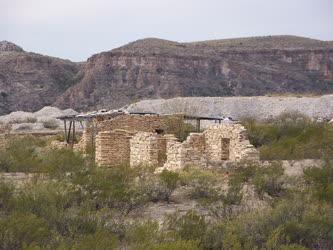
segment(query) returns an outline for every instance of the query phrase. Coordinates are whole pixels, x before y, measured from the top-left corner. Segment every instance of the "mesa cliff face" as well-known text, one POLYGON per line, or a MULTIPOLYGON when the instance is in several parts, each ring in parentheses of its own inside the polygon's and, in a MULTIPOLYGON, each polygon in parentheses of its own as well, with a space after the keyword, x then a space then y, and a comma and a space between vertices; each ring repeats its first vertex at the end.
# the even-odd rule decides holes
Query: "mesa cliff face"
POLYGON ((13 111, 21 110, 28 111, 35 111, 45 106, 53 103, 56 99, 60 95, 73 84, 73 81, 79 70, 79 65, 66 60, 25 52, 23 49, 12 43, 4 41, 0 43, 0 114, 4 114, 13 111))
POLYGON ((303 38, 286 36, 224 40, 190 43, 179 43, 156 39, 146 39, 131 43, 123 47, 95 55, 88 59, 82 80, 74 86, 70 88, 57 100, 56 104, 62 108, 69 107, 80 110, 95 108, 113 108, 125 105, 136 100, 151 98, 167 98, 179 96, 244 96, 263 95, 271 93, 313 93, 320 94, 333 92, 333 43, 303 38))
POLYGON ((0 42, 0 114, 18 110, 35 111, 46 105, 51 105, 63 108, 73 108, 80 111, 104 108, 116 108, 141 99, 204 96, 255 96, 276 93, 322 94, 333 93, 333 43, 305 38, 289 36, 272 36, 185 43, 181 43, 157 39, 143 39, 113 50, 93 55, 85 64, 79 64, 51 57, 26 52, 18 46, 8 42, 0 42))

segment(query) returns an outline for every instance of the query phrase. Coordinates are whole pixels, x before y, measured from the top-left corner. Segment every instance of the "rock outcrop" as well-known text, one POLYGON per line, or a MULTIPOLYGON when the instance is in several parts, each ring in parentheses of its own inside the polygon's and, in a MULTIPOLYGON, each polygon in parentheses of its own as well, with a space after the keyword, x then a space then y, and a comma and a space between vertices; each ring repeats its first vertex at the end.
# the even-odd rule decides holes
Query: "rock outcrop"
POLYGON ((138 100, 150 98, 160 98, 204 96, 247 96, 262 95, 270 93, 313 93, 318 94, 333 93, 333 42, 328 42, 299 37, 287 36, 261 37, 233 39, 187 43, 181 43, 157 39, 143 39, 113 50, 96 54, 89 58, 87 62, 82 64, 26 52, 16 45, 8 42, 0 42, 0 114, 18 110, 35 111, 44 106, 57 106, 61 108, 73 108, 79 111, 103 108, 116 108, 138 100))
POLYGON ((59 96, 75 82, 75 78, 79 70, 80 66, 77 64, 69 61, 27 52, 15 44, 4 41, 0 43, 0 115, 19 110, 30 111, 35 111, 45 106, 52 104, 56 99, 59 96))
POLYGON ((333 43, 291 36, 274 36, 268 37, 223 40, 189 43, 180 43, 156 39, 146 39, 137 41, 117 49, 95 55, 88 59, 82 80, 74 86, 70 88, 57 100, 56 104, 62 107, 71 107, 77 110, 84 110, 90 107, 101 108, 113 108, 122 106, 136 100, 151 98, 167 98, 179 96, 247 96, 262 95, 270 93, 333 93, 333 43))

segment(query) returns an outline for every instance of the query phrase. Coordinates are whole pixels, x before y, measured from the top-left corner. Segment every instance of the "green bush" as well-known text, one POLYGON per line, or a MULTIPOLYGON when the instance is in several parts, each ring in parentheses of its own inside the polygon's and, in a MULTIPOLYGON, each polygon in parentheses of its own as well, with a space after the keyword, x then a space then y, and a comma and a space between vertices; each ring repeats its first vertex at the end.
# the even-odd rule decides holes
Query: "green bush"
POLYGON ((320 200, 321 200, 332 203, 333 205, 333 164, 331 163, 327 163, 321 168, 315 167, 308 169, 305 170, 304 173, 306 181, 311 185, 311 190, 314 196, 320 200))
POLYGON ((262 196, 265 193, 273 197, 280 196, 283 189, 284 180, 282 178, 284 171, 281 165, 277 163, 273 163, 273 164, 267 167, 264 167, 258 168, 255 174, 253 182, 257 192, 262 196))
POLYGON ((148 220, 147 221, 139 222, 134 223, 129 226, 129 228, 126 233, 125 239, 127 244, 133 248, 138 249, 147 249, 147 247, 151 246, 157 243, 158 243, 158 241, 162 239, 160 234, 161 234, 159 230, 159 225, 156 221, 148 220))
POLYGON ((249 139, 252 144, 260 149, 260 156, 262 160, 279 160, 306 159, 332 158, 333 152, 333 128, 332 124, 312 122, 308 119, 295 114, 287 114, 269 122, 258 122, 252 119, 245 120, 243 123, 248 131, 249 139))
POLYGON ((183 184, 191 188, 190 197, 199 201, 203 204, 208 204, 220 200, 221 186, 219 185, 221 180, 219 175, 210 171, 205 170, 197 168, 188 167, 182 172, 181 181, 183 184))
POLYGON ((184 215, 177 213, 172 214, 167 216, 165 222, 164 220, 164 225, 166 229, 175 233, 175 236, 182 240, 200 240, 200 242, 203 242, 207 228, 207 224, 205 220, 204 216, 199 215, 191 209, 184 215))
POLYGON ((0 211, 3 210, 7 211, 10 209, 14 194, 14 186, 11 184, 0 181, 0 211))
POLYGON ((177 173, 166 170, 163 170, 162 174, 161 172, 160 174, 161 184, 165 186, 165 199, 169 204, 171 194, 177 187, 178 183, 180 179, 179 174, 177 173))
POLYGON ((0 153, 1 155, 0 165, 3 171, 18 172, 40 172, 42 168, 41 159, 39 158, 41 147, 45 146, 45 141, 39 138, 31 136, 27 136, 25 137, 13 139, 9 144, 5 152, 0 153))
POLYGON ((114 249, 116 248, 118 244, 118 240, 112 233, 107 230, 103 229, 105 230, 100 230, 95 232, 95 233, 84 235, 80 238, 78 242, 74 245, 73 249, 82 250, 90 250, 97 249, 95 250, 104 249, 114 249))
POLYGON ((49 240, 51 236, 51 232, 48 227, 47 223, 42 219, 39 218, 32 214, 26 214, 14 213, 9 216, 7 216, 0 218, 0 249, 21 249, 32 245, 42 247, 47 245, 49 240))
POLYGON ((66 174, 73 173, 84 170, 86 166, 85 167, 85 162, 81 155, 69 149, 52 149, 54 150, 49 150, 45 152, 45 153, 41 155, 42 161, 43 167, 44 165, 45 172, 49 173, 52 177, 56 177, 61 178, 66 176, 66 174))

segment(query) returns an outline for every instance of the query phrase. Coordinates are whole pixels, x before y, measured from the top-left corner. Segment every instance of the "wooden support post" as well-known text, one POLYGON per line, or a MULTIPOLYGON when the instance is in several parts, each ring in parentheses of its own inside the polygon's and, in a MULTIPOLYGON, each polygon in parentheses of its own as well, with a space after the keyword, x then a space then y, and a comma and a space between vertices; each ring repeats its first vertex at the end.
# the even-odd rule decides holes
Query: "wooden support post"
POLYGON ((196 128, 197 132, 200 132, 200 119, 196 119, 196 128))
POLYGON ((73 121, 73 133, 72 138, 73 136, 72 145, 76 144, 75 143, 75 121, 73 121))
POLYGON ((67 142, 67 122, 68 121, 64 120, 64 133, 65 131, 64 136, 65 142, 67 142))
POLYGON ((68 133, 67 138, 67 143, 70 143, 70 137, 72 126, 72 120, 71 122, 70 120, 68 133))

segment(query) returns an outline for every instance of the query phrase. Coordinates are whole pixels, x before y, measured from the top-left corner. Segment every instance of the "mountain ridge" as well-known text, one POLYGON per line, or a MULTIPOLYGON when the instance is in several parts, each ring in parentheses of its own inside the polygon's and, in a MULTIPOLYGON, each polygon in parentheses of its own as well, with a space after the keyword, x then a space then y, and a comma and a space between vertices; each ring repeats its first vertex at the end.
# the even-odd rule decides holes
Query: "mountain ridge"
POLYGON ((7 41, 0 42, 0 114, 18 110, 33 111, 47 105, 53 105, 62 108, 73 108, 77 110, 88 110, 102 108, 117 108, 135 101, 148 98, 169 98, 181 96, 245 96, 264 95, 270 93, 282 94, 287 92, 300 94, 309 93, 322 94, 333 93, 333 42, 287 35, 281 36, 254 37, 188 42, 184 43, 155 38, 140 39, 117 48, 95 54, 88 58, 86 62, 78 63, 63 59, 26 52, 20 47, 7 41))

